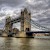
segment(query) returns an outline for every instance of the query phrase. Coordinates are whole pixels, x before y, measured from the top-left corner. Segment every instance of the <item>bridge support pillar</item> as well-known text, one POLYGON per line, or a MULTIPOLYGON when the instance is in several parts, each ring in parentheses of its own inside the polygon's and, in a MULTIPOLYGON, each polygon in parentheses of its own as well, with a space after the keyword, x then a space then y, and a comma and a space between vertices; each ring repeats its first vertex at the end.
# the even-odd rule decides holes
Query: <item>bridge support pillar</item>
POLYGON ((21 31, 31 31, 31 13, 28 12, 26 8, 25 7, 24 11, 21 11, 21 31))
POLYGON ((25 33, 25 32, 30 31, 31 31, 31 13, 29 12, 28 11, 26 8, 22 11, 21 12, 21 31, 25 33))
POLYGON ((10 22, 11 20, 11 18, 9 17, 6 18, 5 26, 5 30, 8 34, 10 30, 11 32, 12 30, 12 23, 10 22))

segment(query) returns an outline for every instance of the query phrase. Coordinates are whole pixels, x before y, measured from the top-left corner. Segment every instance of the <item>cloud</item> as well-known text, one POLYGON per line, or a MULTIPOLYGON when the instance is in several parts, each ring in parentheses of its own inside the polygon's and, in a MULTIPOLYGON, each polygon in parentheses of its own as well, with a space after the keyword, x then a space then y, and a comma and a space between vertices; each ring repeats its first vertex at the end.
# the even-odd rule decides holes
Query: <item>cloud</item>
MULTIPOLYGON (((24 9, 22 8, 27 7, 27 10, 28 8, 31 12, 31 16, 33 16, 31 18, 36 22, 46 27, 50 27, 50 0, 0 0, 0 19, 1 23, 5 23, 3 22, 4 20, 2 19, 4 19, 8 16, 6 15, 10 15, 12 17, 10 18, 15 18, 19 16, 20 14, 21 9, 24 9)), ((0 23, 0 25, 1 25, 1 24, 0 23)), ((3 25, 2 24, 2 26, 3 26, 3 25)))
POLYGON ((31 8, 32 15, 32 19, 35 21, 40 24, 49 28, 50 26, 48 26, 50 22, 50 2, 49 4, 50 0, 34 0, 32 1, 30 2, 32 3, 28 2, 28 3, 30 10, 31 8), (36 19, 37 20, 35 20, 35 19, 36 19))
POLYGON ((25 0, 0 0, 0 5, 5 4, 10 6, 14 6, 14 7, 23 3, 24 3, 25 0))

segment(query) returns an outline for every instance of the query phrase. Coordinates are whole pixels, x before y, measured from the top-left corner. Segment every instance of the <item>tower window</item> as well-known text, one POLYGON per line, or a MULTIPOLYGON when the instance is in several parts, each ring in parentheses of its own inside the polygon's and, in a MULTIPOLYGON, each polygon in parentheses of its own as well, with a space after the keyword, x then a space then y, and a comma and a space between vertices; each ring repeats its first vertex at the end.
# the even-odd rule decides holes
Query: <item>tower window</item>
POLYGON ((28 28, 26 28, 26 31, 30 31, 30 29, 28 28))

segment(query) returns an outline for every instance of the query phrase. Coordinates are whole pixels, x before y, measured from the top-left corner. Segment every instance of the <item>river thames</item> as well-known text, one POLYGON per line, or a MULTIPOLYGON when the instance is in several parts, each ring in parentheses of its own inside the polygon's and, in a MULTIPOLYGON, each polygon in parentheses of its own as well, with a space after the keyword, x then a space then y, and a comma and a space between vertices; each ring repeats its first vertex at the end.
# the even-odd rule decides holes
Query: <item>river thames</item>
POLYGON ((48 39, 43 39, 31 38, 20 38, 8 37, 0 37, 0 50, 50 50, 50 40, 48 39))

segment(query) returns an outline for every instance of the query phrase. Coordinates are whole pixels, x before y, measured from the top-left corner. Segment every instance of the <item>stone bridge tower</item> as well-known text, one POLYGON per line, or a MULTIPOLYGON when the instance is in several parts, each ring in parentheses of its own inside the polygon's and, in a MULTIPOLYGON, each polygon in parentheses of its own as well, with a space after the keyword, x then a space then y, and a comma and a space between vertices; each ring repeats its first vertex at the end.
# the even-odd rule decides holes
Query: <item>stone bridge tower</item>
POLYGON ((8 34, 9 30, 12 31, 12 23, 10 22, 11 20, 11 18, 9 17, 6 18, 5 26, 5 30, 8 34))
POLYGON ((31 31, 31 13, 29 12, 28 11, 26 8, 22 11, 21 12, 21 31, 31 31))

